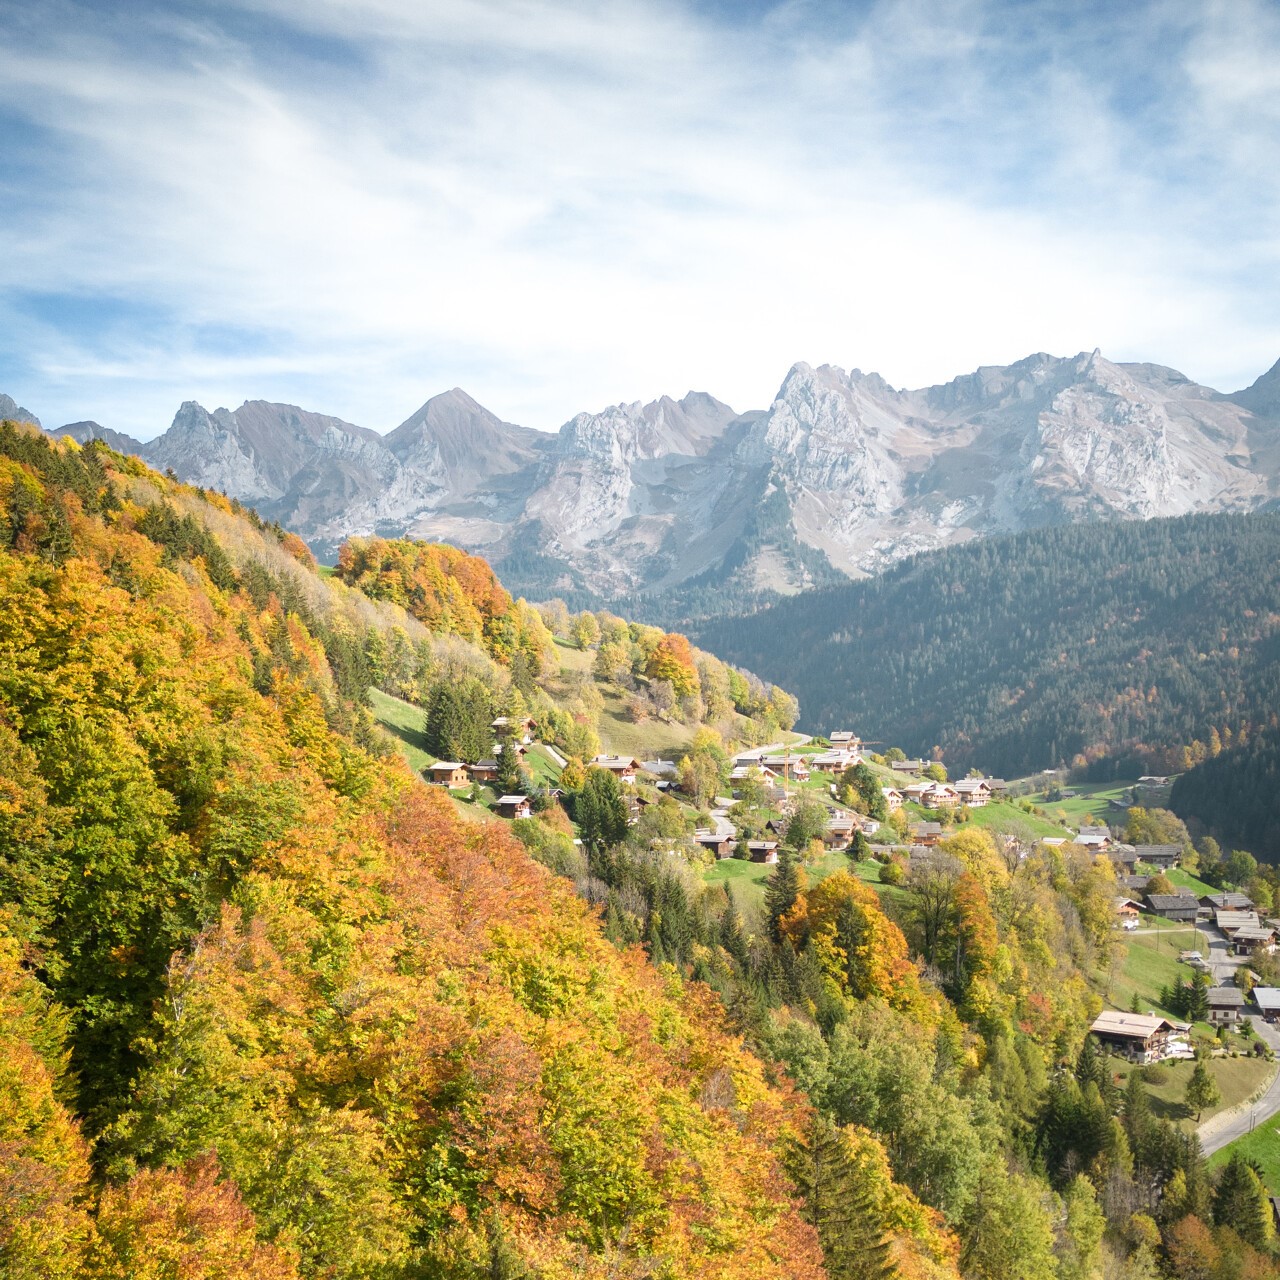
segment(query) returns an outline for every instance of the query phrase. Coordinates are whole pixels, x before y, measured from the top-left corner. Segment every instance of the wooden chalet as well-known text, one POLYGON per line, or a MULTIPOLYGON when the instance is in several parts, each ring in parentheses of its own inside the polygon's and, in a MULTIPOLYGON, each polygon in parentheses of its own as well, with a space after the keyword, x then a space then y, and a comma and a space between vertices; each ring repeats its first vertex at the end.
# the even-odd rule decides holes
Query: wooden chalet
POLYGON ((1166 1053, 1177 1027, 1169 1019, 1153 1014, 1138 1014, 1120 1011, 1104 1011, 1093 1022, 1090 1031, 1101 1046, 1139 1063, 1158 1062, 1166 1053))
POLYGON ((992 800, 992 790, 985 779, 962 779, 949 784, 965 807, 972 808, 983 807, 992 800))
POLYGON ((1235 987, 1219 987, 1209 990, 1206 996, 1209 1009, 1208 1021, 1215 1026, 1233 1026, 1238 1024, 1243 1012, 1245 1001, 1245 991, 1235 987))
POLYGON ((1259 927, 1261 921, 1257 913, 1251 910, 1240 910, 1220 909, 1213 912, 1214 923, 1228 940, 1232 940, 1240 929, 1259 927))
POLYGON ((726 832, 722 830, 699 829, 694 832, 694 839, 704 848, 710 851, 719 859, 729 858, 734 854, 736 843, 736 833, 732 831, 726 832))
POLYGON ((828 735, 828 739, 834 748, 844 748, 856 752, 861 745, 861 740, 852 731, 838 730, 828 735))
POLYGON ((1104 850, 1119 870, 1132 875, 1138 861, 1136 849, 1132 846, 1118 842, 1114 842, 1104 850))
POLYGON ((905 760, 893 762, 891 768, 897 772, 909 775, 919 775, 931 762, 921 759, 905 760))
POLYGON ((532 816, 532 811, 530 803, 527 797, 522 795, 504 795, 495 802, 494 811, 502 817, 510 819, 517 819, 528 818, 532 816))
POLYGON ((1262 923, 1255 926, 1245 926, 1237 930, 1231 939, 1232 948, 1236 955, 1244 956, 1253 955, 1261 952, 1269 954, 1275 952, 1277 936, 1276 930, 1268 924, 1262 923))
POLYGON ((477 762, 469 767, 470 775, 477 781, 488 783, 496 781, 498 772, 498 761, 492 757, 477 762))
POLYGON ((1195 896, 1189 894, 1147 894, 1146 899, 1148 910, 1170 921, 1190 923, 1197 919, 1199 904, 1195 896))
POLYGON ((761 760, 761 764, 779 777, 789 780, 805 781, 810 777, 810 770, 806 758, 798 755, 776 754, 765 756, 761 760))
POLYGON ((621 780, 633 782, 642 764, 637 758, 603 754, 593 757, 589 767, 603 768, 611 772, 621 780))
POLYGON ((1270 987, 1255 987, 1251 993, 1252 997, 1266 1022, 1273 1023, 1280 1017, 1280 988, 1270 987))
POLYGON ((933 782, 922 798, 923 806, 930 809, 956 806, 961 800, 960 794, 953 784, 933 782))
POLYGON ((491 727, 498 736, 516 739, 526 745, 531 744, 534 740, 538 722, 529 717, 515 718, 504 716, 499 716, 492 722, 491 727))
POLYGON ((467 785, 469 781, 469 772, 466 763, 449 761, 441 761, 428 766, 428 771, 433 782, 448 787, 459 787, 467 785))
POLYGON ((775 840, 751 840, 746 843, 751 861, 771 865, 777 863, 779 842, 775 840))
POLYGON ((913 843, 929 849, 939 844, 942 837, 943 828, 939 822, 921 822, 910 825, 909 830, 913 843))
POLYGON ((1201 905, 1213 911, 1223 910, 1230 911, 1251 912, 1255 910, 1255 903, 1246 894, 1237 892, 1225 892, 1201 896, 1200 901, 1201 905))
POLYGON ((808 766, 812 771, 833 774, 843 773, 847 769, 859 763, 860 757, 857 753, 840 749, 834 749, 808 757, 808 766))
POLYGON ((1121 921, 1138 919, 1140 915, 1140 904, 1127 897, 1120 896, 1115 899, 1115 903, 1117 915, 1121 921))
POLYGON ((843 849, 849 846, 856 831, 860 829, 860 825, 853 817, 845 816, 833 816, 828 822, 824 831, 823 840, 826 847, 830 849, 843 849))
POLYGON ((887 811, 891 813, 896 811, 901 808, 904 801, 904 797, 903 792, 896 788, 892 787, 882 787, 881 790, 884 798, 887 811))
POLYGON ((1076 837, 1075 843, 1087 848, 1106 849, 1113 843, 1109 828, 1105 826, 1092 826, 1086 825, 1080 827, 1076 837))
POLYGON ((1138 862, 1164 870, 1177 867, 1181 861, 1182 851, 1180 846, 1172 844, 1140 844, 1135 846, 1136 858, 1138 862))

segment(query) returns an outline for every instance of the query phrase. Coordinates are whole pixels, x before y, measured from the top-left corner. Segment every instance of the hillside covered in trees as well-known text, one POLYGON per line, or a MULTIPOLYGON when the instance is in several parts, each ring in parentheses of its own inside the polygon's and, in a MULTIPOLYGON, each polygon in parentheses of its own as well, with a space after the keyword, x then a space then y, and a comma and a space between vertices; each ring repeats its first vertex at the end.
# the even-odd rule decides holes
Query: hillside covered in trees
POLYGON ((215 496, 202 497, 100 448, 51 443, 25 428, 0 427, 0 1102, 0 1273, 25 1277, 547 1277, 668 1275, 819 1277, 822 1260, 814 1233, 794 1206, 784 1161, 805 1127, 806 1108, 730 1035, 707 990, 613 948, 570 886, 539 869, 505 828, 462 824, 447 798, 408 773, 349 689, 363 680, 372 635, 390 646, 397 630, 429 670, 458 660, 457 641, 434 636, 402 611, 320 579, 289 540, 215 496))
POLYGON ((1245 848, 1270 861, 1280 861, 1280 750, 1280 731, 1270 727, 1246 743, 1209 758, 1175 780, 1170 802, 1175 812, 1185 820, 1195 820, 1226 846, 1245 848))
MULTIPOLYGON (((855 866, 808 878, 821 829, 803 803, 782 820, 782 854, 759 907, 707 882, 686 857, 666 797, 630 823, 617 777, 602 768, 564 769, 561 800, 511 824, 461 820, 464 807, 412 775, 368 713, 370 688, 399 689, 429 707, 439 689, 474 684, 506 715, 548 699, 536 652, 484 629, 513 608, 476 567, 407 546, 361 588, 321 576, 299 541, 218 495, 188 489, 96 444, 85 448, 0 426, 0 1273, 30 1280, 427 1280, 1098 1280, 1220 1280, 1275 1276, 1275 1243, 1257 1175, 1237 1161, 1212 1178, 1192 1136, 1155 1112, 1136 1071, 1123 1091, 1085 1036, 1115 947, 1113 864, 1072 845, 1021 851, 966 823, 893 890, 866 882, 855 866), (441 566, 463 589, 448 617, 399 590, 441 566), (472 580, 491 603, 474 626, 472 580)), ((701 752, 713 750, 712 719, 764 732, 792 713, 787 696, 722 666, 673 633, 551 607, 536 621, 591 664, 584 677, 701 725, 701 752)))
POLYGON ((1274 722, 1280 697, 1280 514, 1190 516, 1176 519, 1071 526, 976 542, 907 560, 877 577, 838 588, 802 594, 752 616, 723 618, 698 628, 696 637, 714 651, 786 686, 799 696, 803 728, 855 725, 866 738, 900 745, 912 753, 939 753, 957 771, 975 764, 1010 777, 1057 764, 1088 764, 1094 777, 1180 770, 1274 722))

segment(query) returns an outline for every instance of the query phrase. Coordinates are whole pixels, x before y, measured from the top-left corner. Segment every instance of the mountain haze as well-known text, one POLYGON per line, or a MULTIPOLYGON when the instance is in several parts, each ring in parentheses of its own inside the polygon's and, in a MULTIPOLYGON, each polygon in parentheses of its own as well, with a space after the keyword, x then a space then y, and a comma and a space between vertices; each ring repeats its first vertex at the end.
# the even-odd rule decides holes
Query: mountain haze
POLYGON ((799 363, 788 372, 769 408, 741 414, 702 391, 579 414, 553 435, 503 422, 458 388, 434 397, 387 435, 297 407, 250 400, 234 411, 185 403, 165 434, 135 450, 147 461, 195 484, 224 491, 303 534, 325 559, 350 535, 420 536, 481 550, 518 592, 602 600, 680 597, 682 607, 797 590, 879 571, 903 556, 984 536, 1083 521, 1263 509, 1280 495, 1280 362, 1247 389, 1223 395, 1159 364, 1112 363, 1096 351, 1066 358, 1035 354, 1008 366, 986 366, 939 386, 904 391, 872 373, 799 363))

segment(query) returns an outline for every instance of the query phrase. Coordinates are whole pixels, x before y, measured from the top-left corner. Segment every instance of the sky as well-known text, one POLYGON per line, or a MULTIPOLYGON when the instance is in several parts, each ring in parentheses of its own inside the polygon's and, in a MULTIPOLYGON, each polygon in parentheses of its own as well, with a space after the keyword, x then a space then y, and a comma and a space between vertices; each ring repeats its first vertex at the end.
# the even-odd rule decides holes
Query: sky
POLYGON ((88 418, 146 440, 166 428, 182 400, 233 408, 248 398, 285 401, 388 431, 432 395, 459 384, 503 419, 546 430, 608 404, 704 389, 740 410, 767 406, 794 361, 876 370, 896 386, 924 386, 1040 351, 1164 363, 1223 391, 1245 386, 1280 358, 1280 10, 1275 0, 842 0, 699 0, 246 0, 0 1, 0 387, 51 426, 88 418))

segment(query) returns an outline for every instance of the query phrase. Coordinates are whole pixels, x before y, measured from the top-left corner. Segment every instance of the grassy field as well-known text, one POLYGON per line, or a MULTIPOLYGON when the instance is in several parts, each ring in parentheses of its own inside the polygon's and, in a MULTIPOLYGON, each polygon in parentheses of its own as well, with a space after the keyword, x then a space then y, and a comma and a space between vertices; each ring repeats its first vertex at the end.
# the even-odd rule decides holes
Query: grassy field
POLYGON ((336 573, 336 566, 319 564, 317 570, 318 575, 323 578, 332 578, 336 573))
MULTIPOLYGON (((762 903, 765 883, 775 870, 774 866, 729 858, 720 860, 704 874, 707 884, 725 884, 731 888, 738 903, 743 906, 762 903)), ((810 884, 815 884, 836 871, 858 870, 861 878, 868 879, 859 869, 853 868, 845 854, 839 851, 827 851, 819 861, 805 864, 805 871, 810 884)))
POLYGON ((401 751, 413 768, 419 772, 437 759, 426 751, 423 730, 423 709, 372 688, 369 695, 370 705, 376 720, 398 740, 401 751))
POLYGON ((1203 935, 1189 928, 1171 926, 1152 933, 1137 932, 1124 936, 1120 959, 1110 970, 1099 975, 1103 993, 1114 1007, 1129 1010, 1134 996, 1139 996, 1144 1012, 1154 1010, 1167 1015, 1171 1012, 1158 1005, 1160 988, 1172 985, 1178 977, 1188 980, 1195 974, 1191 966, 1180 963, 1177 957, 1182 950, 1207 952, 1208 947, 1203 935))
POLYGON ((1215 894, 1221 891, 1196 878, 1189 873, 1175 867, 1164 873, 1170 881, 1175 886, 1192 890, 1199 896, 1215 894))
POLYGON ((1026 813, 1011 802, 995 801, 983 807, 969 810, 969 821, 972 825, 988 829, 996 833, 1010 835, 1030 842, 1044 836, 1061 837, 1069 834, 1063 827, 1036 815, 1026 813))
POLYGON ((1051 818, 1077 827, 1082 824, 1106 824, 1120 816, 1120 811, 1111 807, 1109 802, 1112 798, 1120 799, 1131 789, 1134 782, 1122 782, 1070 784, 1068 789, 1075 793, 1069 798, 1054 802, 1047 802, 1044 791, 1029 796, 1037 805, 1045 808, 1051 818))
MULTIPOLYGON (((1202 1112, 1201 1122, 1220 1112, 1247 1100, 1267 1083, 1276 1066, 1259 1058, 1248 1057, 1208 1059, 1208 1068, 1218 1086, 1223 1098, 1218 1105, 1202 1112)), ((1196 1128, 1195 1115, 1187 1110, 1184 1100, 1187 1084, 1195 1064, 1189 1061, 1160 1063, 1161 1070, 1167 1075, 1166 1083, 1146 1086, 1155 1114, 1187 1130, 1196 1128)), ((1116 1072, 1122 1086, 1130 1071, 1136 1068, 1116 1058, 1116 1072)))
POLYGON ((1239 1154, 1254 1162, 1261 1168, 1263 1181, 1271 1195, 1280 1194, 1280 1115, 1276 1115, 1261 1123, 1252 1131, 1212 1155, 1208 1162, 1210 1170, 1221 1166, 1234 1154, 1239 1154))

